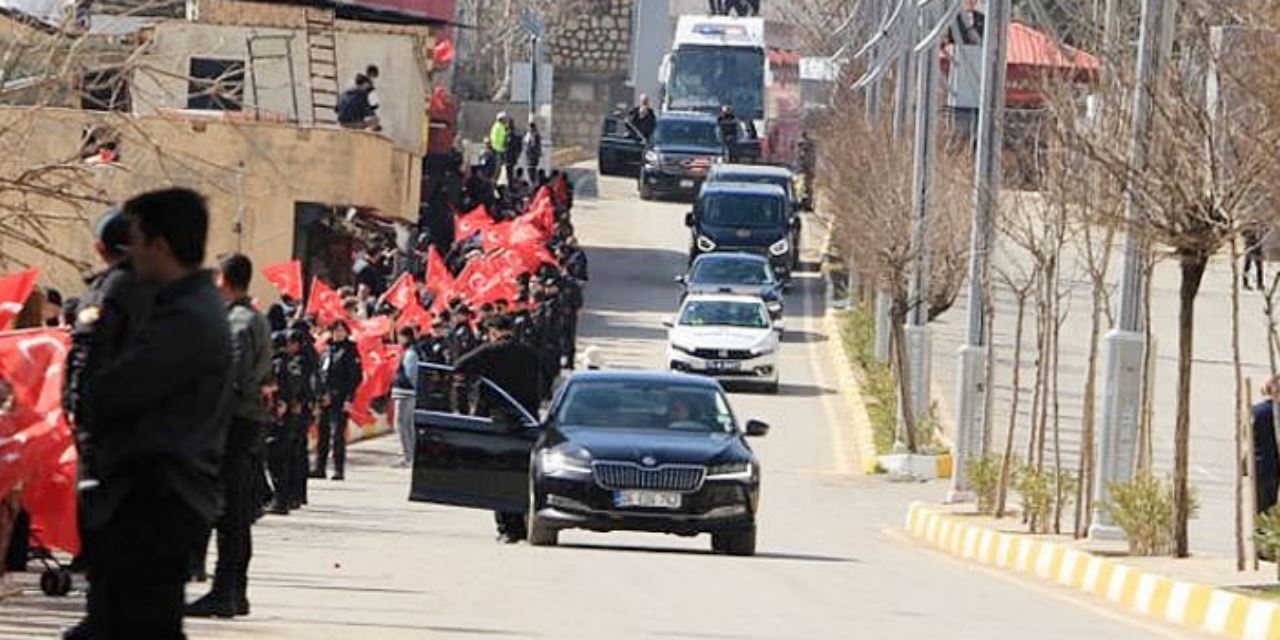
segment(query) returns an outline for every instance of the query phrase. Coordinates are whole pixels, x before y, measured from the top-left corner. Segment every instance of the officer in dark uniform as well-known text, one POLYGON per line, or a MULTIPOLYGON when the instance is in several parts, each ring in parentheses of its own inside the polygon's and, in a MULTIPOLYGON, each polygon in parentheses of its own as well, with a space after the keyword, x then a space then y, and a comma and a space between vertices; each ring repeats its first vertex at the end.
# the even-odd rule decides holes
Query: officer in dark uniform
POLYGON ((559 279, 560 284, 557 303, 561 316, 561 350, 564 366, 571 369, 575 367, 576 353, 576 341, 579 312, 583 305, 582 285, 578 280, 566 274, 559 279))
POLYGON ((354 342, 350 340, 350 329, 345 320, 339 320, 332 325, 332 335, 321 361, 321 372, 324 394, 324 415, 320 424, 316 466, 310 477, 324 478, 332 441, 334 473, 331 479, 341 481, 345 476, 346 432, 349 421, 350 404, 363 380, 363 372, 360 355, 354 342))
POLYGON ((269 460, 276 489, 271 512, 281 514, 300 507, 305 496, 307 431, 311 421, 315 400, 314 380, 308 369, 304 332, 294 329, 283 333, 283 344, 276 371, 277 391, 277 432, 270 441, 269 460))
POLYGON ((218 287, 226 304, 232 345, 230 402, 232 417, 221 465, 221 472, 224 495, 224 510, 217 524, 217 565, 212 587, 209 593, 188 605, 185 615, 193 617, 228 617, 248 615, 247 583, 248 569, 252 555, 251 525, 261 515, 265 454, 265 433, 272 419, 264 400, 264 392, 272 380, 272 348, 269 325, 264 315, 254 308, 248 294, 253 272, 252 261, 246 256, 234 252, 220 260, 217 278, 218 287))
POLYGON ((543 280, 541 292, 537 294, 537 308, 534 314, 534 321, 538 328, 539 343, 536 347, 539 353, 542 372, 541 381, 543 385, 542 394, 544 398, 550 397, 552 385, 559 374, 561 365, 560 359, 563 354, 562 342, 563 338, 562 318, 559 310, 558 293, 553 281, 543 280))
POLYGON ((725 148, 729 162, 737 162, 739 154, 738 148, 739 134, 739 121, 731 106, 724 105, 717 119, 721 141, 725 148))
MULTIPOLYGON (((93 435, 97 426, 89 411, 87 388, 95 372, 114 359, 129 339, 137 335, 150 311, 155 291, 138 279, 128 259, 129 223, 118 209, 111 208, 97 221, 95 249, 107 268, 86 278, 87 288, 75 310, 71 336, 72 342, 66 365, 64 408, 72 423, 79 454, 79 486, 82 491, 92 491, 98 484, 93 455, 93 435)), ((91 623, 86 619, 62 635, 68 640, 90 637, 91 623)), ((87 547, 94 538, 81 532, 82 548, 79 558, 85 563, 93 554, 87 547)), ((86 519, 82 513, 79 520, 82 527, 86 519)))
POLYGON ((322 395, 320 367, 320 359, 311 328, 311 324, 305 321, 297 321, 291 329, 291 336, 297 339, 300 344, 297 361, 302 370, 305 387, 304 395, 309 401, 304 404, 305 411, 297 417, 299 423, 295 426, 299 431, 295 436, 293 453, 290 457, 290 477, 296 478, 295 491, 290 503, 294 508, 307 504, 307 485, 311 470, 310 457, 308 446, 308 434, 312 427, 319 422, 319 401, 322 395))
POLYGON ((222 510, 220 471, 230 415, 231 349, 226 307, 208 273, 201 270, 210 216, 202 196, 185 189, 168 189, 137 196, 122 207, 130 226, 129 253, 137 278, 158 288, 144 330, 128 338, 114 358, 92 373, 83 392, 93 428, 92 463, 98 486, 82 495, 91 571, 87 603, 90 638, 181 638, 184 591, 191 550, 222 510), (106 425, 125 425, 129 428, 100 429, 106 425))
MULTIPOLYGON (((422 408, 433 411, 452 412, 453 408, 451 400, 453 385, 451 376, 428 368, 424 375, 420 398, 422 408)), ((446 365, 450 363, 448 344, 446 340, 447 328, 447 321, 438 316, 433 319, 430 332, 420 336, 417 348, 421 363, 441 365, 446 365)))

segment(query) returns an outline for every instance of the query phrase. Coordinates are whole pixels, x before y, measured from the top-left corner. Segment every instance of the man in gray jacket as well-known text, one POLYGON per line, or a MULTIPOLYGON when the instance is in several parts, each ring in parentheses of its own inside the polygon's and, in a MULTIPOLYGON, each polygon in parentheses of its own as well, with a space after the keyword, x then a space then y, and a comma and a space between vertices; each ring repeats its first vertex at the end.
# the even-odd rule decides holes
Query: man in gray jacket
POLYGON ((252 305, 248 295, 253 269, 251 261, 243 254, 231 254, 221 259, 217 276, 218 288, 228 307, 227 317, 231 332, 231 387, 230 402, 232 418, 221 468, 221 474, 225 499, 225 509, 217 524, 218 559, 211 592, 187 606, 186 615, 192 617, 229 617, 248 614, 247 573, 252 551, 251 540, 251 524, 260 516, 265 497, 263 493, 265 448, 264 435, 271 418, 265 402, 265 389, 272 381, 272 346, 268 321, 252 305))

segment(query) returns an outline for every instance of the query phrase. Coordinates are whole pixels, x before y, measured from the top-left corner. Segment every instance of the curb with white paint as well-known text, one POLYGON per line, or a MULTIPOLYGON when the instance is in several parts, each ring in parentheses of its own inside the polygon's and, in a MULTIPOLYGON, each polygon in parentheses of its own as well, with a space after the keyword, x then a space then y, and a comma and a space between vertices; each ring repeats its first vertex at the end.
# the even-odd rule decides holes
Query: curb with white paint
POLYGON ((909 508, 905 527, 910 535, 950 555, 1011 572, 1031 575, 1111 601, 1130 611, 1187 628, 1242 640, 1280 639, 1280 607, 1276 603, 1213 587, 1176 580, 1081 551, 1059 543, 1037 540, 1030 536, 1003 532, 964 522, 964 518, 937 512, 924 503, 914 502, 909 508))

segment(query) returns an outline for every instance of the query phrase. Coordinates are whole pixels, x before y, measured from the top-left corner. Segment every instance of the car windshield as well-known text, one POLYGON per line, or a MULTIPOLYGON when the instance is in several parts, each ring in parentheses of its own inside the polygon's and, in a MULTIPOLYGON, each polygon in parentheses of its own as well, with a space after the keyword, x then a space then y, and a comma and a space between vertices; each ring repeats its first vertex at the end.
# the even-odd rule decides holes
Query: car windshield
POLYGON ((716 433, 731 433, 735 431, 735 423, 727 401, 719 390, 706 386, 664 382, 626 381, 581 381, 572 383, 566 391, 557 414, 559 424, 572 428, 630 429, 716 433))
POLYGON ((790 192, 793 186, 790 177, 781 175, 755 174, 738 174, 725 172, 717 175, 716 180, 720 182, 733 182, 755 184, 775 185, 781 187, 785 191, 790 192))
POLYGON ((685 306, 679 318, 679 325, 684 326, 722 326, 757 329, 768 328, 769 322, 766 309, 759 301, 743 302, 727 300, 691 300, 685 306))
POLYGON ((718 135, 718 129, 714 121, 702 120, 672 119, 660 119, 656 129, 655 140, 656 144, 677 145, 685 145, 709 147, 717 147, 721 145, 718 135))
POLYGON ((777 228, 785 224, 783 203, 781 199, 767 195, 719 193, 707 197, 703 203, 703 220, 710 225, 717 226, 759 228, 777 228))
POLYGON ((766 285, 775 283, 767 262, 760 260, 712 258, 698 261, 695 265, 689 279, 691 284, 720 285, 766 285))
POLYGON ((765 61, 763 51, 758 49, 734 47, 686 47, 676 50, 672 60, 669 108, 675 110, 717 111, 726 104, 731 105, 739 117, 758 119, 764 116, 763 90, 765 61))

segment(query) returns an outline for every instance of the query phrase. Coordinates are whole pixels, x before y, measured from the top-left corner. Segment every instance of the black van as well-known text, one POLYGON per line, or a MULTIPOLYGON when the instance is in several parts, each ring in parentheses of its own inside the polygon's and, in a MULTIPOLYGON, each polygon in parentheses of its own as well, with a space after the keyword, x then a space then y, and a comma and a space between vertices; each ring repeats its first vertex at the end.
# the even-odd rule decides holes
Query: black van
POLYGON ((798 218, 791 214, 791 204, 787 194, 781 187, 774 185, 725 182, 706 183, 693 209, 686 217, 686 224, 691 230, 690 262, 701 254, 716 252, 738 252, 751 253, 767 257, 777 277, 784 282, 789 280, 795 265, 796 256, 792 248, 798 228, 798 218))

